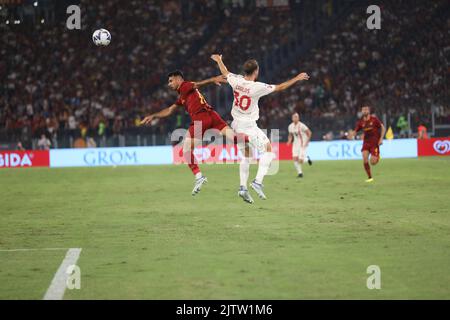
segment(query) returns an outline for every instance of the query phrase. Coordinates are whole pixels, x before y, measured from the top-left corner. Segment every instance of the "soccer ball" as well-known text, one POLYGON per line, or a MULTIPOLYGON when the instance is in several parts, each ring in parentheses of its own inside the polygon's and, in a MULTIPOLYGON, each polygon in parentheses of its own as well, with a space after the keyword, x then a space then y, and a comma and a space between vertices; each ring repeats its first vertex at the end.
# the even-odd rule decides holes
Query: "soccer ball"
POLYGON ((95 45, 100 46, 108 46, 111 40, 111 36, 110 32, 105 29, 97 29, 93 34, 93 41, 95 45))

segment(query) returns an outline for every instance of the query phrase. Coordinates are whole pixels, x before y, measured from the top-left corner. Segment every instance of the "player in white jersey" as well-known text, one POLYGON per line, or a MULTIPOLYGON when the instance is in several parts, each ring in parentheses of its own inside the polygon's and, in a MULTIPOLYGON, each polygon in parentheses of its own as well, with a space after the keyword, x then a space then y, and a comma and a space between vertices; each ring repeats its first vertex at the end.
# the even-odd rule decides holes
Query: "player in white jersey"
POLYGON ((307 155, 307 149, 312 133, 311 131, 304 123, 300 122, 300 117, 298 113, 294 113, 292 116, 292 122, 287 129, 289 134, 287 143, 288 145, 292 144, 292 154, 295 168, 297 169, 298 177, 303 178, 302 165, 307 157, 308 165, 312 165, 312 161, 310 159, 307 155))
MULTIPOLYGON (((258 127, 256 122, 259 118, 259 111, 258 102, 261 97, 269 94, 287 89, 299 81, 308 80, 309 76, 305 73, 301 73, 295 77, 283 83, 276 85, 270 85, 256 81, 259 74, 259 67, 257 61, 252 59, 245 62, 243 67, 244 75, 242 76, 234 74, 228 71, 222 60, 222 56, 214 53, 211 57, 218 65, 222 74, 227 77, 227 81, 233 89, 234 99, 231 113, 233 117, 233 121, 231 126, 236 133, 243 133, 249 136, 250 144, 262 154, 259 160, 259 165, 256 177, 252 182, 251 186, 261 199, 265 200, 266 197, 263 191, 263 178, 268 172, 271 163, 275 156, 272 152, 270 141, 264 132, 258 127)), ((238 145, 243 154, 243 158, 240 164, 240 188, 238 193, 247 203, 253 203, 253 200, 248 191, 247 184, 249 174, 250 160, 250 150, 243 144, 238 145)))

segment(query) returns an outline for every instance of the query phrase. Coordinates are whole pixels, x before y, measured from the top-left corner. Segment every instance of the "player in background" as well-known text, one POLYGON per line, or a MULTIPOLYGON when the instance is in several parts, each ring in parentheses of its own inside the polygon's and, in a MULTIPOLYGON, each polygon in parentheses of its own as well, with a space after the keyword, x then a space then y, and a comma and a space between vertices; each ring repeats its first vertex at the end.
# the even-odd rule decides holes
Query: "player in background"
POLYGON ((179 98, 174 104, 156 113, 146 116, 140 123, 143 125, 151 124, 154 119, 169 117, 175 112, 177 108, 184 106, 191 118, 191 123, 183 143, 183 156, 188 165, 195 177, 194 187, 192 191, 193 196, 200 192, 202 185, 206 183, 207 179, 201 172, 194 154, 195 146, 200 145, 202 141, 205 131, 213 128, 219 130, 222 135, 236 144, 239 140, 243 143, 249 142, 248 137, 243 134, 239 135, 234 132, 220 116, 207 102, 198 89, 205 85, 214 83, 217 85, 227 82, 223 76, 212 77, 206 80, 197 82, 185 81, 183 73, 177 70, 168 74, 168 86, 179 93, 179 98), (201 123, 201 131, 199 125, 201 123))
MULTIPOLYGON (((271 163, 275 156, 272 152, 270 141, 264 132, 258 127, 256 122, 259 118, 259 111, 258 102, 260 98, 273 92, 284 91, 299 81, 308 80, 309 76, 305 73, 301 73, 295 77, 281 84, 275 85, 270 85, 256 81, 259 74, 259 67, 257 61, 253 59, 246 61, 243 66, 244 76, 237 75, 229 72, 222 60, 222 56, 214 53, 210 58, 217 63, 222 75, 226 76, 228 82, 233 89, 234 99, 231 112, 233 119, 231 126, 236 133, 242 133, 248 135, 250 139, 255 139, 256 143, 251 144, 262 154, 259 160, 259 164, 256 178, 251 182, 251 186, 261 199, 265 200, 266 197, 263 191, 263 181, 264 177, 268 172, 271 163)), ((250 159, 250 151, 248 147, 238 144, 243 156, 240 166, 240 188, 238 194, 245 201, 253 204, 253 200, 247 189, 247 184, 249 175, 250 159)))
POLYGON ((294 113, 292 116, 292 122, 288 128, 288 139, 287 144, 290 145, 292 144, 292 154, 295 167, 299 178, 303 178, 302 165, 304 162, 305 158, 307 158, 308 164, 312 166, 312 162, 307 154, 307 148, 309 144, 312 134, 311 130, 303 123, 300 121, 300 117, 298 113, 294 113))
POLYGON ((425 122, 420 122, 419 126, 418 127, 418 139, 422 140, 423 139, 428 139, 427 129, 424 123, 425 122))
POLYGON ((384 126, 380 120, 375 116, 371 115, 371 111, 369 105, 364 105, 361 109, 362 115, 361 119, 357 123, 355 130, 356 135, 361 129, 363 132, 363 142, 362 151, 364 167, 366 172, 368 176, 367 182, 373 182, 370 165, 375 165, 379 162, 380 156, 380 151, 379 147, 383 142, 383 138, 385 134, 386 130, 384 126), (370 164, 369 163, 369 154, 370 156, 370 164))

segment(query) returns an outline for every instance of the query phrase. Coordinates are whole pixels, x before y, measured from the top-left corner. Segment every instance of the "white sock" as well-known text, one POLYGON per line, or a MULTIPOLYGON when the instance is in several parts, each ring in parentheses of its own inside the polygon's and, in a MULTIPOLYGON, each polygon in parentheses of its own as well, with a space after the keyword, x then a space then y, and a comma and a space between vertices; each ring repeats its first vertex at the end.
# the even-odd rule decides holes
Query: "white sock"
POLYGON ((195 174, 195 179, 198 179, 202 177, 202 173, 200 172, 199 172, 195 174))
POLYGON ((301 163, 297 162, 299 161, 294 161, 294 165, 296 169, 298 174, 301 174, 302 172, 302 167, 301 163))
POLYGON ((271 152, 265 152, 261 157, 259 160, 259 165, 256 177, 256 179, 255 179, 257 183, 262 184, 264 177, 267 173, 270 167, 270 165, 275 155, 271 152))
POLYGON ((240 185, 245 187, 246 189, 247 187, 248 178, 249 176, 250 162, 249 158, 245 157, 243 157, 240 163, 240 185))

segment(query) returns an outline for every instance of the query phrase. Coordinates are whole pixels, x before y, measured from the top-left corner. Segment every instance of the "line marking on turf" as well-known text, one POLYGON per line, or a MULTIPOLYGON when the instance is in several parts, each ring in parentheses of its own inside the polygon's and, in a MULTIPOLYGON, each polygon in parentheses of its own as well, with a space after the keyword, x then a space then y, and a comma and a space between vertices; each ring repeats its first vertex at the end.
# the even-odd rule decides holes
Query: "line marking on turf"
POLYGON ((63 250, 67 250, 70 248, 20 248, 18 249, 0 249, 0 252, 13 252, 30 251, 50 251, 63 250))
POLYGON ((80 248, 70 248, 67 252, 65 257, 55 275, 43 299, 44 300, 62 300, 66 287, 66 282, 69 276, 66 271, 70 265, 75 265, 78 259, 82 249, 80 248))

